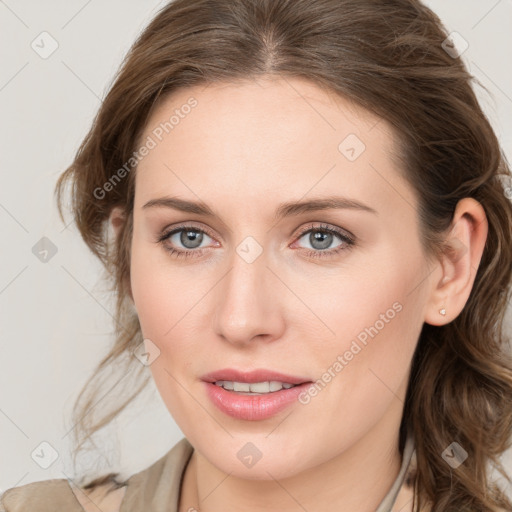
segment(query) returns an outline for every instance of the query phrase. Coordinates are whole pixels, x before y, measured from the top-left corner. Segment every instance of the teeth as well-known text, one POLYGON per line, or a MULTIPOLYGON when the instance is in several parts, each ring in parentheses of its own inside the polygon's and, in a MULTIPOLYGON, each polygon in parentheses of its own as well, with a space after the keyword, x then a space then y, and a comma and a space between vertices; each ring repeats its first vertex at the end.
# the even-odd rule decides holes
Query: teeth
POLYGON ((278 391, 282 389, 288 389, 295 386, 294 384, 278 382, 279 381, 270 381, 254 383, 244 383, 229 381, 216 381, 215 384, 227 390, 238 392, 256 394, 264 394, 278 391))
POLYGON ((251 391, 249 383, 243 383, 233 382, 233 390, 237 392, 249 392, 251 391))
POLYGON ((269 391, 273 392, 278 391, 283 388, 283 387, 282 383, 275 381, 270 381, 269 384, 269 391))

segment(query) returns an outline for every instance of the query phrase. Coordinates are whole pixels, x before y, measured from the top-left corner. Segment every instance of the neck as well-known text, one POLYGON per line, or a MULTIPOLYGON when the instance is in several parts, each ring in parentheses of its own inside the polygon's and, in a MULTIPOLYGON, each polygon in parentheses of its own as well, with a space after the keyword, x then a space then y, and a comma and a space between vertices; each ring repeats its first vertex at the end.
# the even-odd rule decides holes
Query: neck
POLYGON ((386 495, 398 475, 402 461, 398 447, 398 424, 379 424, 360 439, 353 446, 323 463, 286 478, 262 480, 251 480, 230 476, 213 465, 195 449, 185 472, 180 499, 179 512, 233 512, 241 510, 252 512, 263 510, 285 512, 296 512, 299 508, 310 511, 323 510, 336 510, 340 512, 374 512, 386 495))

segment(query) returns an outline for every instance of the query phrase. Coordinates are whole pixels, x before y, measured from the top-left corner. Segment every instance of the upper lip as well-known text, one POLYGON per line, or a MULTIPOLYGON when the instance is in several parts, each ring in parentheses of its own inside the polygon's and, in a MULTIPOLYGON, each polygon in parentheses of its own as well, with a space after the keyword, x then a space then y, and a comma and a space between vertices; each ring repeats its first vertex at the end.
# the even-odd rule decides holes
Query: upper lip
POLYGON ((307 382, 311 382, 311 380, 307 378, 285 374, 280 372, 264 369, 257 369, 247 372, 231 368, 227 368, 211 372, 202 376, 201 379, 206 382, 227 381, 245 383, 252 383, 272 381, 276 381, 284 383, 297 384, 301 384, 307 382))

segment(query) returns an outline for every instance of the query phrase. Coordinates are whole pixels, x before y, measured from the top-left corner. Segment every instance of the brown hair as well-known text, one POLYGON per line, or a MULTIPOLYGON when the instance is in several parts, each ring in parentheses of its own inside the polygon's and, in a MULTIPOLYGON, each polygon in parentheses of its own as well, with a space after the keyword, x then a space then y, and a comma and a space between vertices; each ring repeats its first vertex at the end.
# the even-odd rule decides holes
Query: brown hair
POLYGON ((510 180, 510 170, 496 137, 474 94, 471 77, 460 58, 453 58, 442 47, 447 34, 436 14, 416 0, 175 0, 164 7, 142 33, 129 52, 71 166, 60 176, 56 189, 61 219, 63 185, 70 182, 74 218, 85 243, 103 261, 117 295, 115 343, 81 391, 75 406, 77 450, 102 427, 110 422, 139 392, 149 379, 142 365, 130 354, 142 340, 138 319, 129 299, 130 247, 136 165, 104 193, 97 193, 133 156, 139 138, 157 101, 177 89, 203 83, 230 82, 268 75, 305 78, 328 90, 346 97, 390 122, 398 136, 405 177, 418 195, 422 240, 428 255, 440 255, 446 248, 442 242, 459 199, 472 196, 484 206, 488 222, 488 238, 469 299, 459 316, 443 327, 424 324, 415 352, 400 432, 400 450, 408 427, 412 429, 416 443, 415 512, 426 502, 435 511, 495 511, 512 506, 498 486, 490 482, 489 463, 511 482, 498 457, 509 447, 512 424, 512 363, 503 329, 504 316, 510 295, 512 272, 512 207, 499 177, 510 180), (128 399, 95 421, 90 414, 97 399, 106 392, 102 384, 113 363, 122 365, 120 375, 129 374, 133 382, 135 366, 145 381, 128 399), (122 206, 127 220, 118 239, 112 244, 107 228, 108 216, 114 206, 122 206), (440 455, 455 440, 468 452, 467 461, 453 470, 440 455))

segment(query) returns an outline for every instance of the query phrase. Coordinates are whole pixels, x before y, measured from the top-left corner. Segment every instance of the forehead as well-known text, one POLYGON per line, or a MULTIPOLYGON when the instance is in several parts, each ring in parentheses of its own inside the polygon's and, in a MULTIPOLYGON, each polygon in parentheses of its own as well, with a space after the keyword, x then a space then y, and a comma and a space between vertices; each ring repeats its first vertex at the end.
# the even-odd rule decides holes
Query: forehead
POLYGON ((396 171, 397 164, 394 157, 395 137, 388 123, 350 101, 303 79, 281 77, 226 83, 202 85, 181 89, 164 98, 152 113, 141 138, 142 142, 152 139, 154 146, 139 163, 136 172, 136 205, 160 195, 171 193, 188 197, 195 195, 201 198, 215 195, 218 202, 228 198, 246 206, 248 198, 257 201, 282 198, 284 190, 288 198, 301 198, 306 194, 332 193, 334 188, 349 195, 372 196, 378 202, 383 202, 381 177, 399 187, 404 187, 396 171))
MULTIPOLYGON (((214 134, 228 134, 234 145, 244 146, 243 141, 251 137, 254 144, 255 135, 264 143, 272 140, 277 131, 281 136, 277 143, 303 136, 311 136, 317 132, 319 136, 332 135, 324 142, 329 143, 349 129, 360 132, 370 131, 382 120, 348 99, 303 78, 268 77, 249 79, 225 83, 213 83, 178 89, 160 100, 146 124, 144 135, 152 134, 159 140, 164 137, 169 144, 178 141, 184 131, 188 139, 195 132, 196 137, 210 140, 214 134), (216 119, 214 124, 204 124, 212 122, 212 118, 216 119)), ((388 136, 393 136, 388 126, 388 136)))

